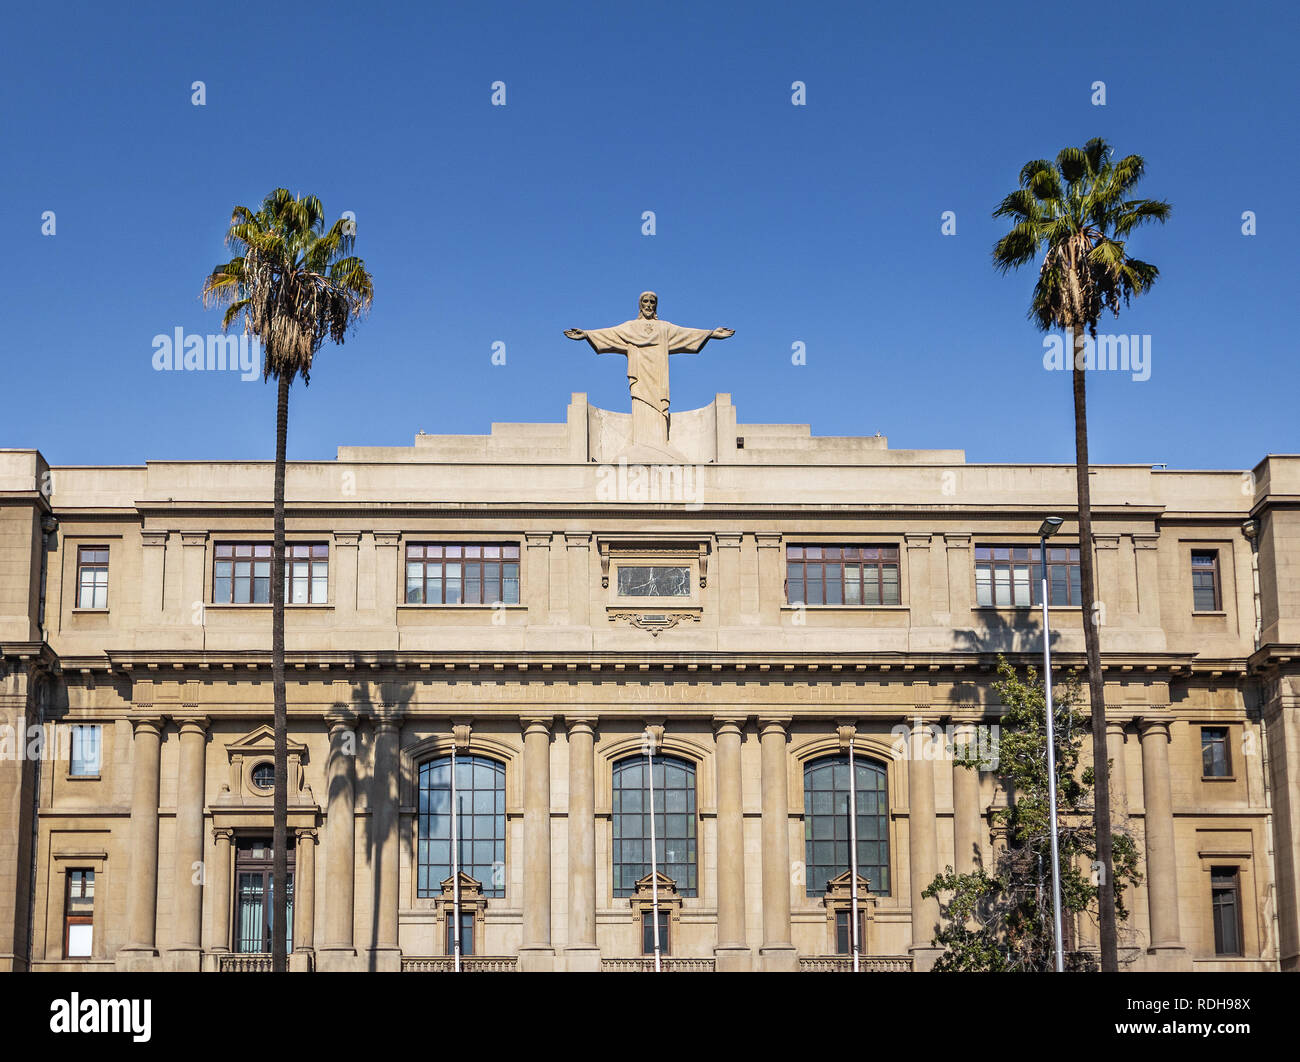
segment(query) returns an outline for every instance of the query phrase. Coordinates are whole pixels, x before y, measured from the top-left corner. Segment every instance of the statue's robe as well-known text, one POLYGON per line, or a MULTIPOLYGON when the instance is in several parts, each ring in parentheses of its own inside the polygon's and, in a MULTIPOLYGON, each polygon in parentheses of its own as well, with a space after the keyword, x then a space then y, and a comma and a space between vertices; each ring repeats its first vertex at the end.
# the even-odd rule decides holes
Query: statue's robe
POLYGON ((616 353, 625 355, 628 359, 627 372, 632 401, 634 441, 661 446, 666 444, 668 435, 669 385, 668 355, 679 353, 698 353, 712 336, 712 329, 697 329, 682 327, 662 320, 639 318, 610 328, 586 330, 586 339, 597 354, 616 353))

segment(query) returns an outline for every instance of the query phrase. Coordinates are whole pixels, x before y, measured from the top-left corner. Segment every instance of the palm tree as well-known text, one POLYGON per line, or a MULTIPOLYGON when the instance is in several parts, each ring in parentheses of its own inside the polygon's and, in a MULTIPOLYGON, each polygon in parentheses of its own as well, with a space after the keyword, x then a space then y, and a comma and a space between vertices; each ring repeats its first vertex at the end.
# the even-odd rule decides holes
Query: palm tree
POLYGON ((278 973, 286 970, 287 880, 287 715, 284 648, 285 473, 289 389, 297 375, 307 384, 313 359, 327 337, 340 345, 358 316, 368 309, 373 297, 372 279, 361 259, 353 256, 353 225, 341 218, 325 231, 321 201, 313 196, 296 197, 283 188, 270 193, 256 212, 237 205, 232 214, 226 242, 241 255, 215 267, 202 286, 204 304, 226 306, 222 326, 225 331, 242 315, 246 334, 258 337, 264 352, 264 380, 275 376, 278 384, 274 486, 274 539, 271 575, 274 762, 272 900, 272 970, 278 973))
POLYGON ((1156 266, 1128 256, 1124 239, 1144 222, 1167 220, 1171 207, 1164 201, 1130 198, 1146 167, 1142 156, 1131 155, 1114 162, 1109 144, 1095 137, 1081 148, 1066 147, 1053 163, 1042 159, 1029 162, 1020 170, 1020 187, 1005 197, 993 216, 1013 219, 1012 229, 994 244, 993 265, 1003 273, 1043 257, 1028 316, 1045 333, 1057 327, 1073 334, 1073 389, 1082 606, 1090 692, 1097 854, 1100 863, 1099 920, 1102 971, 1118 970, 1112 839, 1104 694, 1095 603, 1093 539, 1090 506, 1085 381, 1085 330, 1096 340, 1096 325, 1104 309, 1118 316, 1120 304, 1148 290, 1159 275, 1156 266))

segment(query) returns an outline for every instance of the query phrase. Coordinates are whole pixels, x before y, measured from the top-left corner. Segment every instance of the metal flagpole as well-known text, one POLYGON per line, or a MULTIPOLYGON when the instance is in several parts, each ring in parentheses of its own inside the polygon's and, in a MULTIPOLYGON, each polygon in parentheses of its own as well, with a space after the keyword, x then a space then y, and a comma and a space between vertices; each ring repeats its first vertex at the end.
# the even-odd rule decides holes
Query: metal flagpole
POLYGON ((856 796, 854 750, 854 736, 850 736, 848 745, 850 833, 851 905, 851 932, 853 972, 859 972, 859 955, 860 949, 859 930, 858 895, 857 883, 858 876, 856 817, 856 796))
MULTIPOLYGON (((1055 946, 1055 972, 1063 972, 1063 952, 1060 879, 1059 864, 1054 713, 1050 656, 1049 595, 1046 535, 1040 533, 1040 559, 1042 574, 1042 597, 1044 674, 1046 709, 1047 755, 1050 821, 1049 826, 1052 873, 1052 897, 1055 946)), ((1085 623, 1091 619, 1085 616, 1085 623)))
POLYGON ((451 798, 451 832, 453 899, 453 936, 454 972, 461 972, 461 916, 459 879, 458 824, 459 810, 456 786, 456 758, 455 747, 453 743, 450 762, 451 778, 450 788, 451 798))
POLYGON ((659 911, 657 885, 657 847, 655 825, 655 809, 653 775, 653 737, 647 732, 648 784, 650 803, 650 827, 653 937, 655 972, 661 972, 661 945, 659 931, 659 911))

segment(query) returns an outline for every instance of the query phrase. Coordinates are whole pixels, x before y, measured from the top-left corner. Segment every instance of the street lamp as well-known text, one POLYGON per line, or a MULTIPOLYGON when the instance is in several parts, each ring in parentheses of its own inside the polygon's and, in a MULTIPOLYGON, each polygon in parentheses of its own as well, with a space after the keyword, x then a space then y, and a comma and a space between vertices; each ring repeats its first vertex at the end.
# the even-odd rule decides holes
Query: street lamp
POLYGON ((1043 643, 1049 801, 1049 824, 1051 859, 1053 921, 1054 925, 1055 965, 1056 972, 1064 972, 1063 956, 1061 902, 1058 844, 1057 793, 1054 716, 1050 652, 1049 589, 1046 541, 1059 530, 1063 522, 1062 518, 1052 516, 1044 519, 1038 531, 1040 539, 1041 593, 1043 621, 1043 643))

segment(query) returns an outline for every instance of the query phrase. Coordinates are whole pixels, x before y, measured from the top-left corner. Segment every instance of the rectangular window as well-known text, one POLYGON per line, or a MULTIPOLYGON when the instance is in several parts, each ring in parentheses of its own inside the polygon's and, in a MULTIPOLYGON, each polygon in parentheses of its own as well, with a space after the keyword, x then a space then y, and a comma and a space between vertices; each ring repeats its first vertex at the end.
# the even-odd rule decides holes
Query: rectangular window
POLYGON ((321 543, 295 543, 286 545, 285 578, 285 602, 293 604, 326 604, 328 597, 328 545, 321 543))
MULTIPOLYGON (((836 953, 843 955, 851 955, 853 950, 850 932, 851 918, 851 908, 838 908, 836 912, 836 953)), ((865 949, 865 913, 859 909, 858 941, 859 953, 865 949)))
POLYGON ((1234 867, 1212 867, 1211 872, 1212 904, 1215 941, 1215 954, 1219 956, 1239 956, 1243 954, 1239 871, 1234 867))
MULTIPOLYGON (((655 950, 653 909, 647 909, 642 912, 643 955, 653 955, 655 950)), ((659 951, 662 956, 670 953, 669 931, 670 917, 670 911, 661 908, 659 912, 659 951)))
POLYGON ((787 547, 787 602, 792 605, 900 605, 899 551, 897 546, 805 546, 787 547))
MULTIPOLYGON (((219 604, 270 604, 272 543, 219 543, 214 549, 213 602, 219 604)), ((320 543, 286 543, 285 570, 285 602, 291 604, 325 604, 328 596, 328 545, 320 543)))
POLYGON ((101 759, 101 725, 74 724, 71 728, 70 771, 71 776, 95 776, 100 773, 101 759))
POLYGON ((214 548, 213 602, 219 604, 269 604, 270 598, 272 543, 219 543, 214 548))
POLYGON ((617 594, 621 597, 690 597, 690 568, 686 566, 646 565, 620 565, 617 570, 617 594))
POLYGON ((91 958, 93 951, 94 871, 90 869, 68 869, 66 877, 64 958, 91 958))
POLYGON ((1232 776, 1232 766, 1229 739, 1229 727, 1201 727, 1201 735, 1203 778, 1227 778, 1232 776))
MULTIPOLYGON (((235 917, 235 951, 241 953, 268 953, 271 949, 273 911, 272 872, 272 851, 270 838, 237 838, 235 874, 236 892, 235 917)), ((295 849, 290 838, 287 884, 286 950, 292 950, 295 849)))
POLYGON ((109 554, 107 546, 78 547, 77 560, 77 607, 81 609, 107 609, 108 566, 109 554))
POLYGON ((1215 612, 1221 610, 1221 601, 1218 556, 1218 550, 1193 551, 1191 555, 1193 599, 1193 611, 1198 612, 1215 612))
MULTIPOLYGON (((462 910, 461 915, 460 946, 460 952, 462 956, 471 956, 476 954, 474 946, 474 930, 475 916, 473 912, 462 910)), ((454 927, 454 910, 448 906, 446 920, 446 954, 450 956, 455 954, 454 927)))
MULTIPOLYGON (((1010 608, 1025 608, 1041 605, 1042 564, 1040 547, 1022 546, 982 546, 976 548, 976 601, 979 606, 1010 608)), ((1047 551, 1047 575, 1050 606, 1078 606, 1082 603, 1080 556, 1079 547, 1049 547, 1047 551)))
POLYGON ((519 548, 517 544, 448 544, 410 543, 406 551, 406 604, 486 605, 519 603, 519 548))

